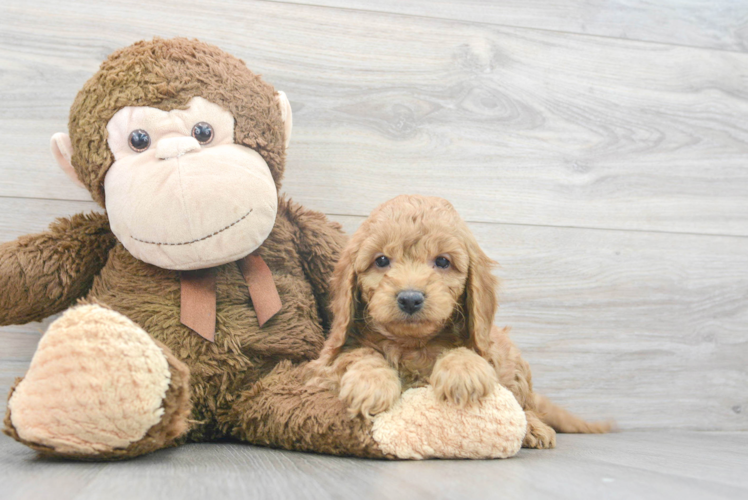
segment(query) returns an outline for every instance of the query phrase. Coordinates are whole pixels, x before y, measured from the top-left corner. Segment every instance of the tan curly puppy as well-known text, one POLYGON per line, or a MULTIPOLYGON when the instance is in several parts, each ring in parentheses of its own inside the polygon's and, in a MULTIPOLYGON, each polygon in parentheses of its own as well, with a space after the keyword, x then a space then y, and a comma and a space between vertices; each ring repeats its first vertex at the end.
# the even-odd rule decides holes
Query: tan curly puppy
POLYGON ((331 331, 318 360, 310 363, 311 384, 324 386, 336 391, 353 416, 362 415, 367 418, 389 409, 407 388, 431 384, 439 398, 448 403, 463 406, 472 404, 490 394, 499 382, 511 391, 525 411, 529 427, 522 446, 534 448, 551 448, 555 446, 555 432, 601 433, 610 430, 609 423, 587 423, 533 392, 530 368, 508 336, 508 328, 500 329, 493 325, 497 304, 496 290, 499 280, 490 272, 494 262, 481 250, 470 230, 450 203, 442 198, 402 195, 378 207, 351 238, 334 271, 332 282, 334 320, 331 331))

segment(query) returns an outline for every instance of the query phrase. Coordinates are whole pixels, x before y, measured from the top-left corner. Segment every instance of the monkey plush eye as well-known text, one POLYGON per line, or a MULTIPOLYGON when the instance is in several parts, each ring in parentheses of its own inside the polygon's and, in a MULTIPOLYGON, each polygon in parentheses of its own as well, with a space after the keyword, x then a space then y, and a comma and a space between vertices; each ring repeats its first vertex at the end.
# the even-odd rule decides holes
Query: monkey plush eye
POLYGON ((384 268, 390 265, 390 261, 388 257, 381 255, 375 259, 375 265, 380 268, 384 268))
POLYGON ((141 129, 138 129, 131 132, 129 139, 129 145, 131 149, 137 152, 142 152, 148 149, 150 145, 150 137, 146 131, 141 129))
POLYGON ((446 257, 440 256, 436 258, 434 262, 436 266, 440 268, 445 269, 449 268, 450 264, 450 262, 446 257))
POLYGON ((204 145, 210 143, 214 136, 213 130, 210 124, 203 122, 199 122, 193 127, 192 131, 192 135, 199 143, 204 145))

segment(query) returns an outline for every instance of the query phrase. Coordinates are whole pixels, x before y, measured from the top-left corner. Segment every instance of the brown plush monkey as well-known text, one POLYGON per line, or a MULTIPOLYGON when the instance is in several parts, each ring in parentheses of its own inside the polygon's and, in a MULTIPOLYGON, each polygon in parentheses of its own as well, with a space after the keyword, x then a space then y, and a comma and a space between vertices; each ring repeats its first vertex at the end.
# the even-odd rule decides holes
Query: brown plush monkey
MULTIPOLYGON (((183 442, 230 438, 282 448, 364 456, 463 456, 453 444, 448 453, 386 451, 375 439, 371 421, 350 418, 334 394, 304 385, 298 364, 317 357, 328 324, 328 282, 344 238, 337 224, 278 195, 292 126, 289 100, 247 69, 243 62, 210 45, 188 39, 156 40, 138 43, 112 54, 80 91, 71 109, 68 134, 56 134, 52 140, 53 153, 64 170, 89 190, 107 214, 78 215, 55 222, 47 232, 0 245, 0 325, 31 322, 68 309, 44 334, 26 377, 17 381, 9 397, 4 433, 45 454, 86 459, 128 458, 183 442)), ((378 432, 407 428, 407 418, 391 416, 378 432)))

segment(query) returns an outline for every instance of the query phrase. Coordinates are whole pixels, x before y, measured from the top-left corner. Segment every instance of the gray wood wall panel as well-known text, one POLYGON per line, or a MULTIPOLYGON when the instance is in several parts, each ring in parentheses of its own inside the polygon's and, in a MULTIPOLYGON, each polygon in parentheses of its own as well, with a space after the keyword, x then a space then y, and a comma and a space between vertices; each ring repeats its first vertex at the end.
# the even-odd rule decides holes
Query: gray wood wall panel
POLYGON ((613 0, 436 0, 411 1, 390 0, 274 0, 288 3, 314 5, 442 18, 601 36, 748 52, 748 2, 741 0, 613 0))
MULTIPOLYGON (((748 54, 482 24, 466 17, 464 21, 268 2, 161 0, 144 9, 127 3, 15 1, 3 5, 0 32, 0 242, 43 229, 56 217, 97 208, 86 191, 75 187, 52 162, 48 137, 66 127, 68 109, 77 91, 109 52, 143 37, 185 35, 199 37, 241 57, 291 98, 295 125, 284 188, 293 198, 342 222, 350 233, 378 203, 406 191, 437 195, 453 200, 489 254, 501 263, 501 310, 496 323, 513 325, 513 337, 532 364, 537 388, 571 409, 591 418, 616 417, 623 428, 748 430, 748 119, 748 54)), ((0 394, 25 370, 46 323, 0 328, 0 394)), ((735 35, 711 14, 699 21, 727 39, 735 35)), ((739 25, 735 4, 724 0, 722 9, 739 25)), ((710 46, 697 28, 689 44, 710 46)))
MULTIPOLYGON (((622 428, 658 428, 748 430, 748 331, 744 328, 748 321, 748 238, 471 223, 471 227, 485 251, 502 265, 496 272, 502 280, 497 325, 511 325, 513 338, 532 365, 537 389, 573 410, 591 418, 615 417, 622 428)), ((7 361, 17 370, 30 356, 45 324, 0 328, 1 364, 7 361)), ((92 203, 0 199, 0 213, 52 214, 59 216, 94 208, 92 203)), ((0 240, 11 239, 28 227, 29 233, 46 227, 44 216, 30 215, 8 225, 0 240)), ((362 217, 334 216, 350 235, 359 226, 362 217)), ((0 380, 0 390, 21 372, 10 373, 6 367, 0 380)))
POLYGON ((748 54, 714 51, 416 17, 265 2, 158 2, 143 10, 92 2, 40 2, 10 4, 1 20, 0 59, 4 67, 0 116, 18 147, 2 165, 9 179, 0 186, 0 196, 87 199, 85 192, 60 182, 61 174, 52 172, 46 135, 64 126, 66 111, 79 88, 107 53, 132 41, 154 35, 195 35, 237 54, 291 97, 296 125, 285 186, 300 202, 317 206, 328 213, 365 215, 370 207, 400 192, 423 192, 449 197, 470 221, 742 235, 748 234, 748 181, 744 171, 748 149, 748 54))

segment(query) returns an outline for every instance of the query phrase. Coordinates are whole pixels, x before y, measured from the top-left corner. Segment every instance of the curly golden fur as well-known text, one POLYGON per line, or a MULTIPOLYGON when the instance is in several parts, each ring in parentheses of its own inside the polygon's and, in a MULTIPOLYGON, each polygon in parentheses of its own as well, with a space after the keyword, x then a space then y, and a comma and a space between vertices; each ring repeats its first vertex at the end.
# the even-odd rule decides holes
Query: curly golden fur
POLYGON ((523 446, 537 448, 555 447, 555 429, 561 432, 605 432, 611 428, 608 424, 587 423, 533 393, 530 368, 508 336, 508 328, 500 329, 492 324, 498 305, 496 293, 498 281, 490 269, 496 264, 481 249, 472 233, 451 204, 441 198, 402 195, 378 207, 352 237, 343 251, 333 274, 332 293, 333 326, 319 358, 310 364, 311 384, 324 386, 334 391, 347 406, 352 417, 361 415, 367 418, 389 409, 407 388, 431 384, 442 401, 461 406, 469 405, 490 394, 499 382, 512 392, 526 413, 528 427, 523 446))

